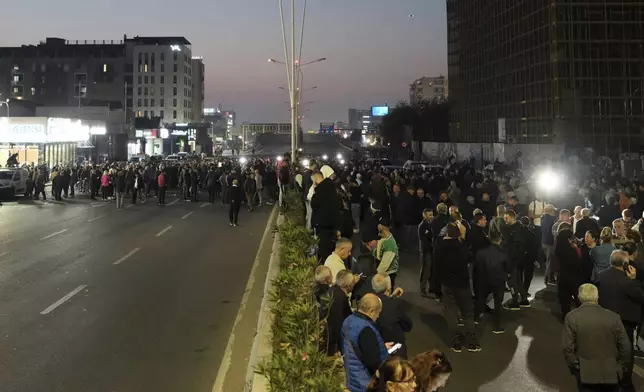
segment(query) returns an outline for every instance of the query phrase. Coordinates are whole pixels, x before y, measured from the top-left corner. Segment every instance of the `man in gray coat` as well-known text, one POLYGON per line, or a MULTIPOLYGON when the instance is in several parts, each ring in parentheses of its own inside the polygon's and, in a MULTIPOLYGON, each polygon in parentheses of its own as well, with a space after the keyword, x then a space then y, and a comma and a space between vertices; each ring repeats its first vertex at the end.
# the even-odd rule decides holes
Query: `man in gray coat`
POLYGON ((578 296, 582 306, 566 314, 562 339, 565 359, 572 372, 577 378, 579 392, 589 392, 604 391, 617 392, 618 384, 623 373, 630 366, 632 346, 627 336, 619 315, 598 305, 598 288, 591 284, 584 284, 579 287, 578 296))

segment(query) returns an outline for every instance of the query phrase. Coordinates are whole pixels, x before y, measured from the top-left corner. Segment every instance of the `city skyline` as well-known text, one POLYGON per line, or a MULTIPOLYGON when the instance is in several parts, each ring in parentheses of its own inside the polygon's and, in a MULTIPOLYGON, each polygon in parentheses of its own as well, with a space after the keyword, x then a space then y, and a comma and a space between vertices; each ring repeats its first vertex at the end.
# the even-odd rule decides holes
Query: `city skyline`
MULTIPOLYGON (((10 4, 0 21, 10 31, 20 31, 20 34, 0 36, 0 46, 36 45, 47 37, 57 37, 72 40, 120 40, 124 36, 184 36, 191 41, 193 56, 203 56, 205 65, 206 107, 217 107, 220 103, 226 108, 238 111, 238 121, 269 122, 289 122, 288 93, 277 88, 286 85, 285 66, 267 63, 268 57, 283 61, 284 55, 277 2, 254 0, 242 4, 229 0, 223 0, 215 4, 197 0, 186 3, 186 9, 195 13, 189 16, 190 23, 164 23, 158 27, 141 27, 140 15, 151 21, 178 20, 170 2, 165 0, 153 4, 158 11, 151 10, 149 2, 129 3, 118 0, 108 6, 100 4, 85 8, 74 0, 63 0, 55 4, 35 0, 30 2, 10 4), (6 15, 31 14, 36 26, 25 31, 18 19, 6 15), (218 10, 225 10, 226 14, 219 17, 218 10), (95 15, 102 15, 97 22, 95 15)), ((304 93, 302 102, 314 101, 306 108, 305 128, 316 127, 319 122, 340 120, 346 121, 348 108, 366 108, 374 103, 394 105, 401 100, 407 100, 409 83, 422 76, 447 75, 445 3, 440 0, 422 4, 415 1, 388 2, 383 0, 371 1, 362 0, 347 4, 338 0, 328 0, 323 6, 308 1, 303 54, 303 62, 325 56, 329 60, 304 68, 304 87, 319 86, 316 90, 304 93)), ((285 5, 285 18, 289 18, 289 9, 285 5)))

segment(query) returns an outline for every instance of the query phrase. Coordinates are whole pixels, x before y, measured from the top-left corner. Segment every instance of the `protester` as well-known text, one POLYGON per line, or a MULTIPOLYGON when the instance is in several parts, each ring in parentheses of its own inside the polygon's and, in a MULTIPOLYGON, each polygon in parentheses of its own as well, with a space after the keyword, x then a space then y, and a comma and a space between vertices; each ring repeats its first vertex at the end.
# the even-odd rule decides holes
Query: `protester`
MULTIPOLYGON (((394 355, 399 356, 403 358, 407 358, 407 347, 405 333, 410 332, 412 328, 413 324, 411 320, 405 313, 399 301, 395 298, 389 275, 380 273, 373 276, 371 283, 373 291, 380 299, 382 303, 382 310, 379 317, 376 322, 384 340, 402 344, 401 347, 394 355)), ((401 293, 399 287, 397 292, 401 293)))
POLYGON ((398 357, 391 357, 385 361, 373 377, 369 383, 366 390, 368 392, 415 392, 417 387, 415 374, 410 362, 398 357))
POLYGON ((564 356, 572 373, 576 378, 579 392, 604 391, 617 391, 618 384, 627 374, 632 366, 632 346, 618 314, 604 308, 598 304, 599 297, 598 288, 591 284, 584 284, 579 287, 578 296, 581 306, 565 316, 563 335, 562 339, 564 356))
POLYGON ((385 343, 375 323, 382 310, 382 301, 374 294, 366 294, 361 299, 358 306, 358 310, 344 320, 342 327, 341 345, 344 362, 347 389, 351 392, 364 392, 371 380, 378 370, 380 366, 389 356, 387 350, 393 346, 392 342, 385 343))
POLYGON ((347 261, 351 255, 353 244, 349 239, 345 238, 339 238, 335 244, 335 250, 328 256, 323 264, 331 270, 332 277, 332 284, 335 284, 335 278, 341 270, 349 269, 350 265, 347 265, 347 261))

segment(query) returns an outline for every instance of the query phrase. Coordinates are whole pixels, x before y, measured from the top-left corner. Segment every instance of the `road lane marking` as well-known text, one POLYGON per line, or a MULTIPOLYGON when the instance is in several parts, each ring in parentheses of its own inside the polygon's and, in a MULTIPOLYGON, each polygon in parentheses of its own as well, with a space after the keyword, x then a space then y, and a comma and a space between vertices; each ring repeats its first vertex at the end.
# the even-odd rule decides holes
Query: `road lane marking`
POLYGON ((45 315, 51 312, 64 303, 83 290, 88 286, 86 285, 80 285, 75 289, 47 308, 41 312, 40 313, 41 315, 45 315))
POLYGON ((177 199, 173 201, 168 204, 169 205, 173 205, 179 202, 179 199, 177 199))
POLYGON ((55 232, 49 235, 42 238, 41 240, 45 240, 68 231, 70 229, 64 229, 57 232, 55 232))
POLYGON ((115 265, 117 265, 123 262, 132 256, 140 250, 140 248, 136 248, 131 251, 113 263, 115 265))
POLYGON ((101 215, 99 216, 88 220, 88 222, 92 222, 96 220, 100 219, 106 216, 107 215, 101 215))
POLYGON ((201 205, 200 208, 203 208, 209 205, 209 203, 205 203, 201 205))
MULTIPOLYGON (((261 239, 259 245, 253 265, 251 269, 238 312, 234 321, 228 341, 213 385, 212 392, 218 392, 223 390, 224 385, 228 371, 232 361, 233 347, 235 340, 235 329, 239 326, 253 287, 256 279, 256 275, 260 262, 260 253, 271 231, 273 219, 277 209, 277 205, 275 205, 272 210, 267 223, 265 230, 261 239)), ((260 313, 259 318, 263 317, 260 313)), ((264 291, 262 295, 266 295, 264 291)))
POLYGON ((107 205, 107 203, 95 203, 90 205, 94 208, 98 208, 103 207, 107 205))
POLYGON ((181 218, 183 220, 187 218, 194 213, 192 212, 190 212, 188 213, 181 218))
POLYGON ((162 230, 158 233, 157 232, 156 237, 159 237, 172 228, 172 226, 168 226, 162 230))
POLYGON ((130 204, 125 207, 126 209, 134 206, 134 204, 130 204))

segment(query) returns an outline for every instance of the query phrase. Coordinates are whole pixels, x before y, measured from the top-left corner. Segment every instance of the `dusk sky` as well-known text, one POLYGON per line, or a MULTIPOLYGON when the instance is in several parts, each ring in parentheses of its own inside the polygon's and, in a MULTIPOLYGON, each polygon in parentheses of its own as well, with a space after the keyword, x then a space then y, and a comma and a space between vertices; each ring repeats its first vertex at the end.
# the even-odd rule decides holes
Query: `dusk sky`
MULTIPOLYGON (((115 0, 107 2, 91 2, 80 0, 23 0, 5 2, 0 17, 3 33, 0 37, 0 46, 35 44, 47 37, 58 37, 68 39, 122 39, 124 34, 130 36, 185 36, 192 44, 193 56, 203 56, 206 69, 206 107, 216 107, 220 102, 225 109, 236 109, 238 122, 289 122, 288 93, 277 88, 286 85, 285 66, 266 62, 268 58, 285 59, 277 0, 185 0, 181 1, 115 0)), ((317 128, 320 121, 347 121, 348 108, 361 108, 408 99, 408 85, 417 77, 447 75, 445 0, 308 0, 303 55, 303 62, 326 56, 329 60, 303 68, 304 88, 318 86, 316 90, 304 93, 303 102, 315 101, 307 107, 304 129, 317 128)), ((285 0, 285 20, 290 20, 290 2, 285 0)), ((297 11, 298 26, 302 8, 297 11)))

